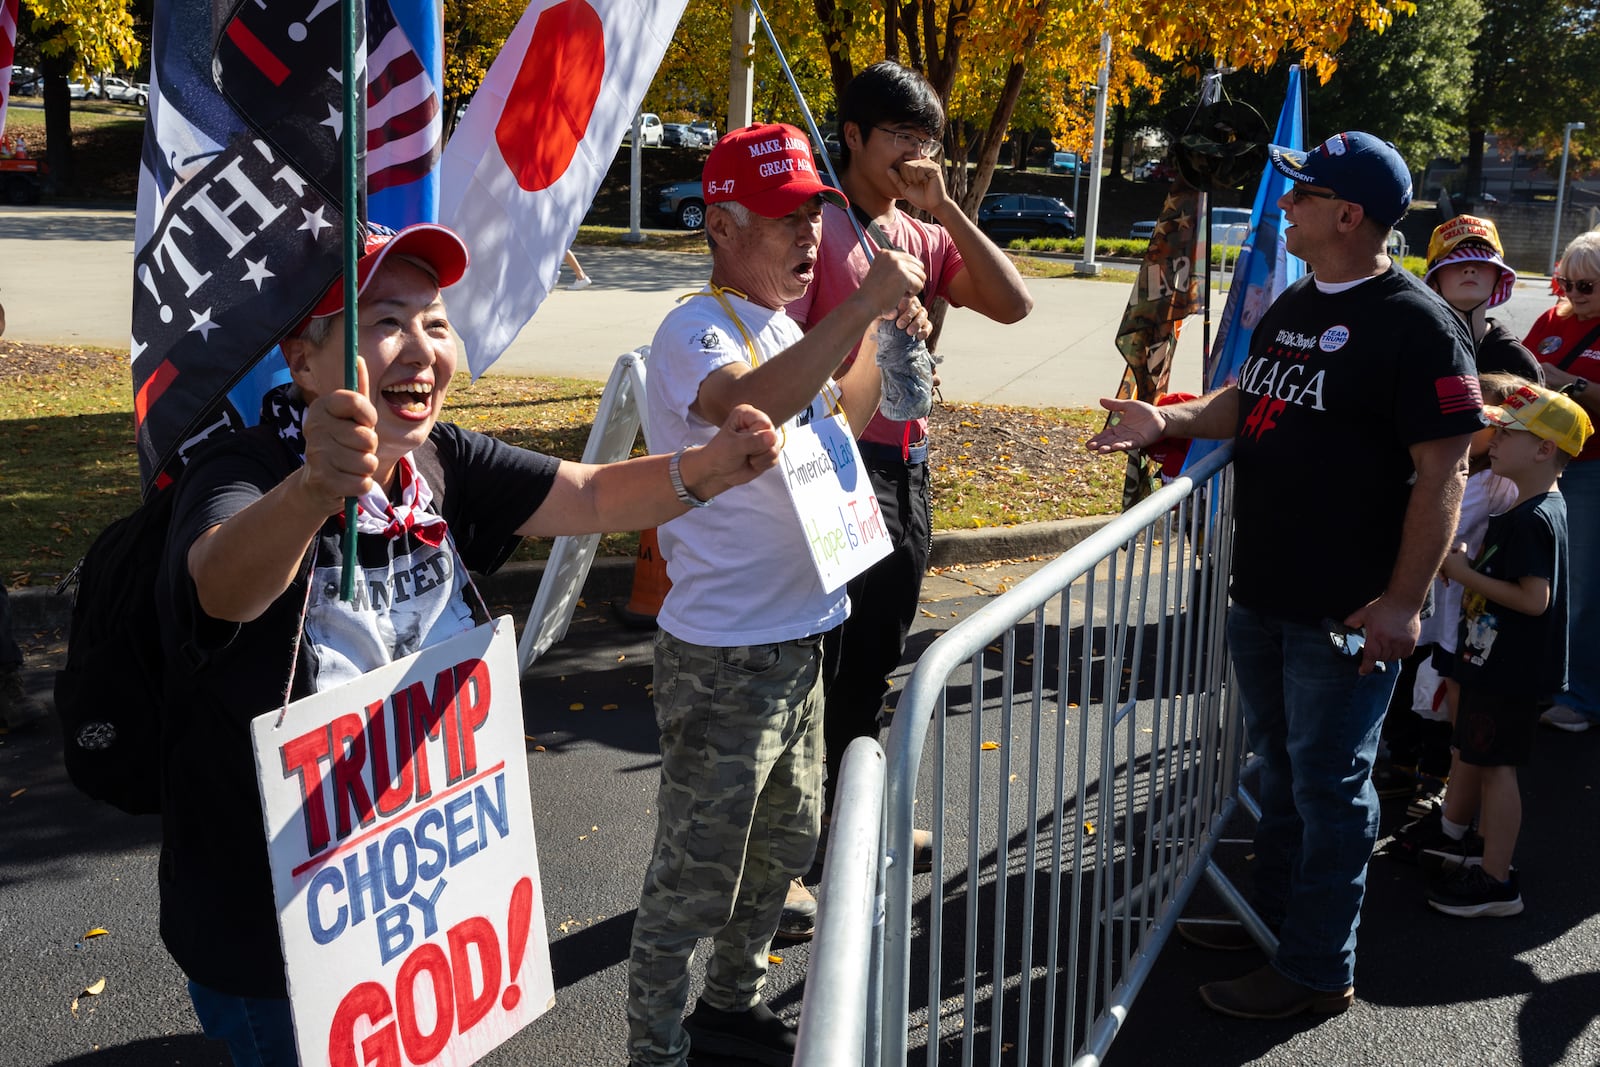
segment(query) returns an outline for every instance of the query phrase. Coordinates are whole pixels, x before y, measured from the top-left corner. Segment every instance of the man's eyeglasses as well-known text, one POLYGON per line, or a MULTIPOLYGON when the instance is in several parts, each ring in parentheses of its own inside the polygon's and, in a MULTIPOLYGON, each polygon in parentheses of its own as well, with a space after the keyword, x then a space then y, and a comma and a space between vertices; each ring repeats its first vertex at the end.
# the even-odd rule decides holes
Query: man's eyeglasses
POLYGON ((1331 190, 1323 190, 1306 186, 1293 186, 1290 191, 1293 202, 1300 203, 1307 199, 1338 199, 1338 194, 1331 190))
POLYGON ((1586 279, 1573 279, 1557 275, 1554 282, 1565 292, 1571 293, 1575 292, 1586 297, 1594 293, 1597 284, 1594 280, 1586 279))
POLYGON ((880 126, 873 126, 876 130, 890 134, 894 139, 895 146, 898 151, 914 150, 921 158, 931 158, 939 151, 941 144, 939 140, 931 138, 922 138, 910 133, 880 126))

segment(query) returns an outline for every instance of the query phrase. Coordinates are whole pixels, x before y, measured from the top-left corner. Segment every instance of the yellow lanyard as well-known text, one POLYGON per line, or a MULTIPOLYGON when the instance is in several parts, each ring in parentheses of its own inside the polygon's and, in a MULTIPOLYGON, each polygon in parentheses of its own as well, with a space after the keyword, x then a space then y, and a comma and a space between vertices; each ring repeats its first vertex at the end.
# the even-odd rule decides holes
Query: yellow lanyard
MULTIPOLYGON (((752 337, 735 310, 724 294, 729 293, 748 301, 748 295, 735 289, 708 283, 707 289, 680 297, 679 301, 698 296, 710 296, 717 300, 735 326, 747 351, 751 368, 761 365, 761 359, 752 337)), ((830 377, 822 391, 833 414, 843 415, 842 394, 835 382, 830 377)))

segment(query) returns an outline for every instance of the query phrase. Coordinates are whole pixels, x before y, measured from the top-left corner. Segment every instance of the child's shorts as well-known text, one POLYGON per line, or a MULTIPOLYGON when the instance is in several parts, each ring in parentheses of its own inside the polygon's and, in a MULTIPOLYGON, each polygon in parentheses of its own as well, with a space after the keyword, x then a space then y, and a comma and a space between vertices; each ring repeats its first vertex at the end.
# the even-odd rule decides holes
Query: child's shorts
POLYGON ((1539 710, 1536 697, 1507 696, 1463 685, 1460 694, 1453 741, 1464 763, 1476 766, 1521 766, 1529 762, 1537 728, 1539 710))
POLYGON ((1459 655, 1456 651, 1447 651, 1438 645, 1434 645, 1431 657, 1431 664, 1442 680, 1453 678, 1453 670, 1454 664, 1459 655))

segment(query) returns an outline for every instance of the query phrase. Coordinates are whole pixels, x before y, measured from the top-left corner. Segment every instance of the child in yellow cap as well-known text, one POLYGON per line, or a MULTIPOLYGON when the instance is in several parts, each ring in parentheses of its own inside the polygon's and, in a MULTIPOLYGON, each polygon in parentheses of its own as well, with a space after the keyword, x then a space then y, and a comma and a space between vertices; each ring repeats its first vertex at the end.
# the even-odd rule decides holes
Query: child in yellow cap
POLYGON ((1517 767, 1528 762, 1538 718, 1538 696, 1564 688, 1567 665, 1567 511, 1556 481, 1568 461, 1580 452, 1593 430, 1588 414, 1566 395, 1528 384, 1511 392, 1499 407, 1484 408, 1497 428, 1490 446, 1491 470, 1517 485, 1517 500, 1510 510, 1491 517, 1481 548, 1469 562, 1465 545, 1458 545, 1445 559, 1440 573, 1464 588, 1455 677, 1461 688, 1454 737, 1456 753, 1443 814, 1446 827, 1463 827, 1477 813, 1483 844, 1482 861, 1443 862, 1443 877, 1428 889, 1428 902, 1435 910, 1461 917, 1510 916, 1523 910, 1517 871, 1510 866, 1522 816, 1517 767))

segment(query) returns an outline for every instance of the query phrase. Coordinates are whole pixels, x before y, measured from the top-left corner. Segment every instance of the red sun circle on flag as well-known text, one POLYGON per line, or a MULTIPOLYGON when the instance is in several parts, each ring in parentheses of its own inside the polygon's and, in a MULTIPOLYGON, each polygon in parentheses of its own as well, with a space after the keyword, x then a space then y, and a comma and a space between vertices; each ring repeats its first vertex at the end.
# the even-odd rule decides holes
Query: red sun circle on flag
POLYGON ((522 190, 536 192, 554 184, 566 171, 586 133, 602 83, 605 66, 604 27, 598 14, 586 0, 563 0, 540 14, 495 130, 496 144, 522 190))

